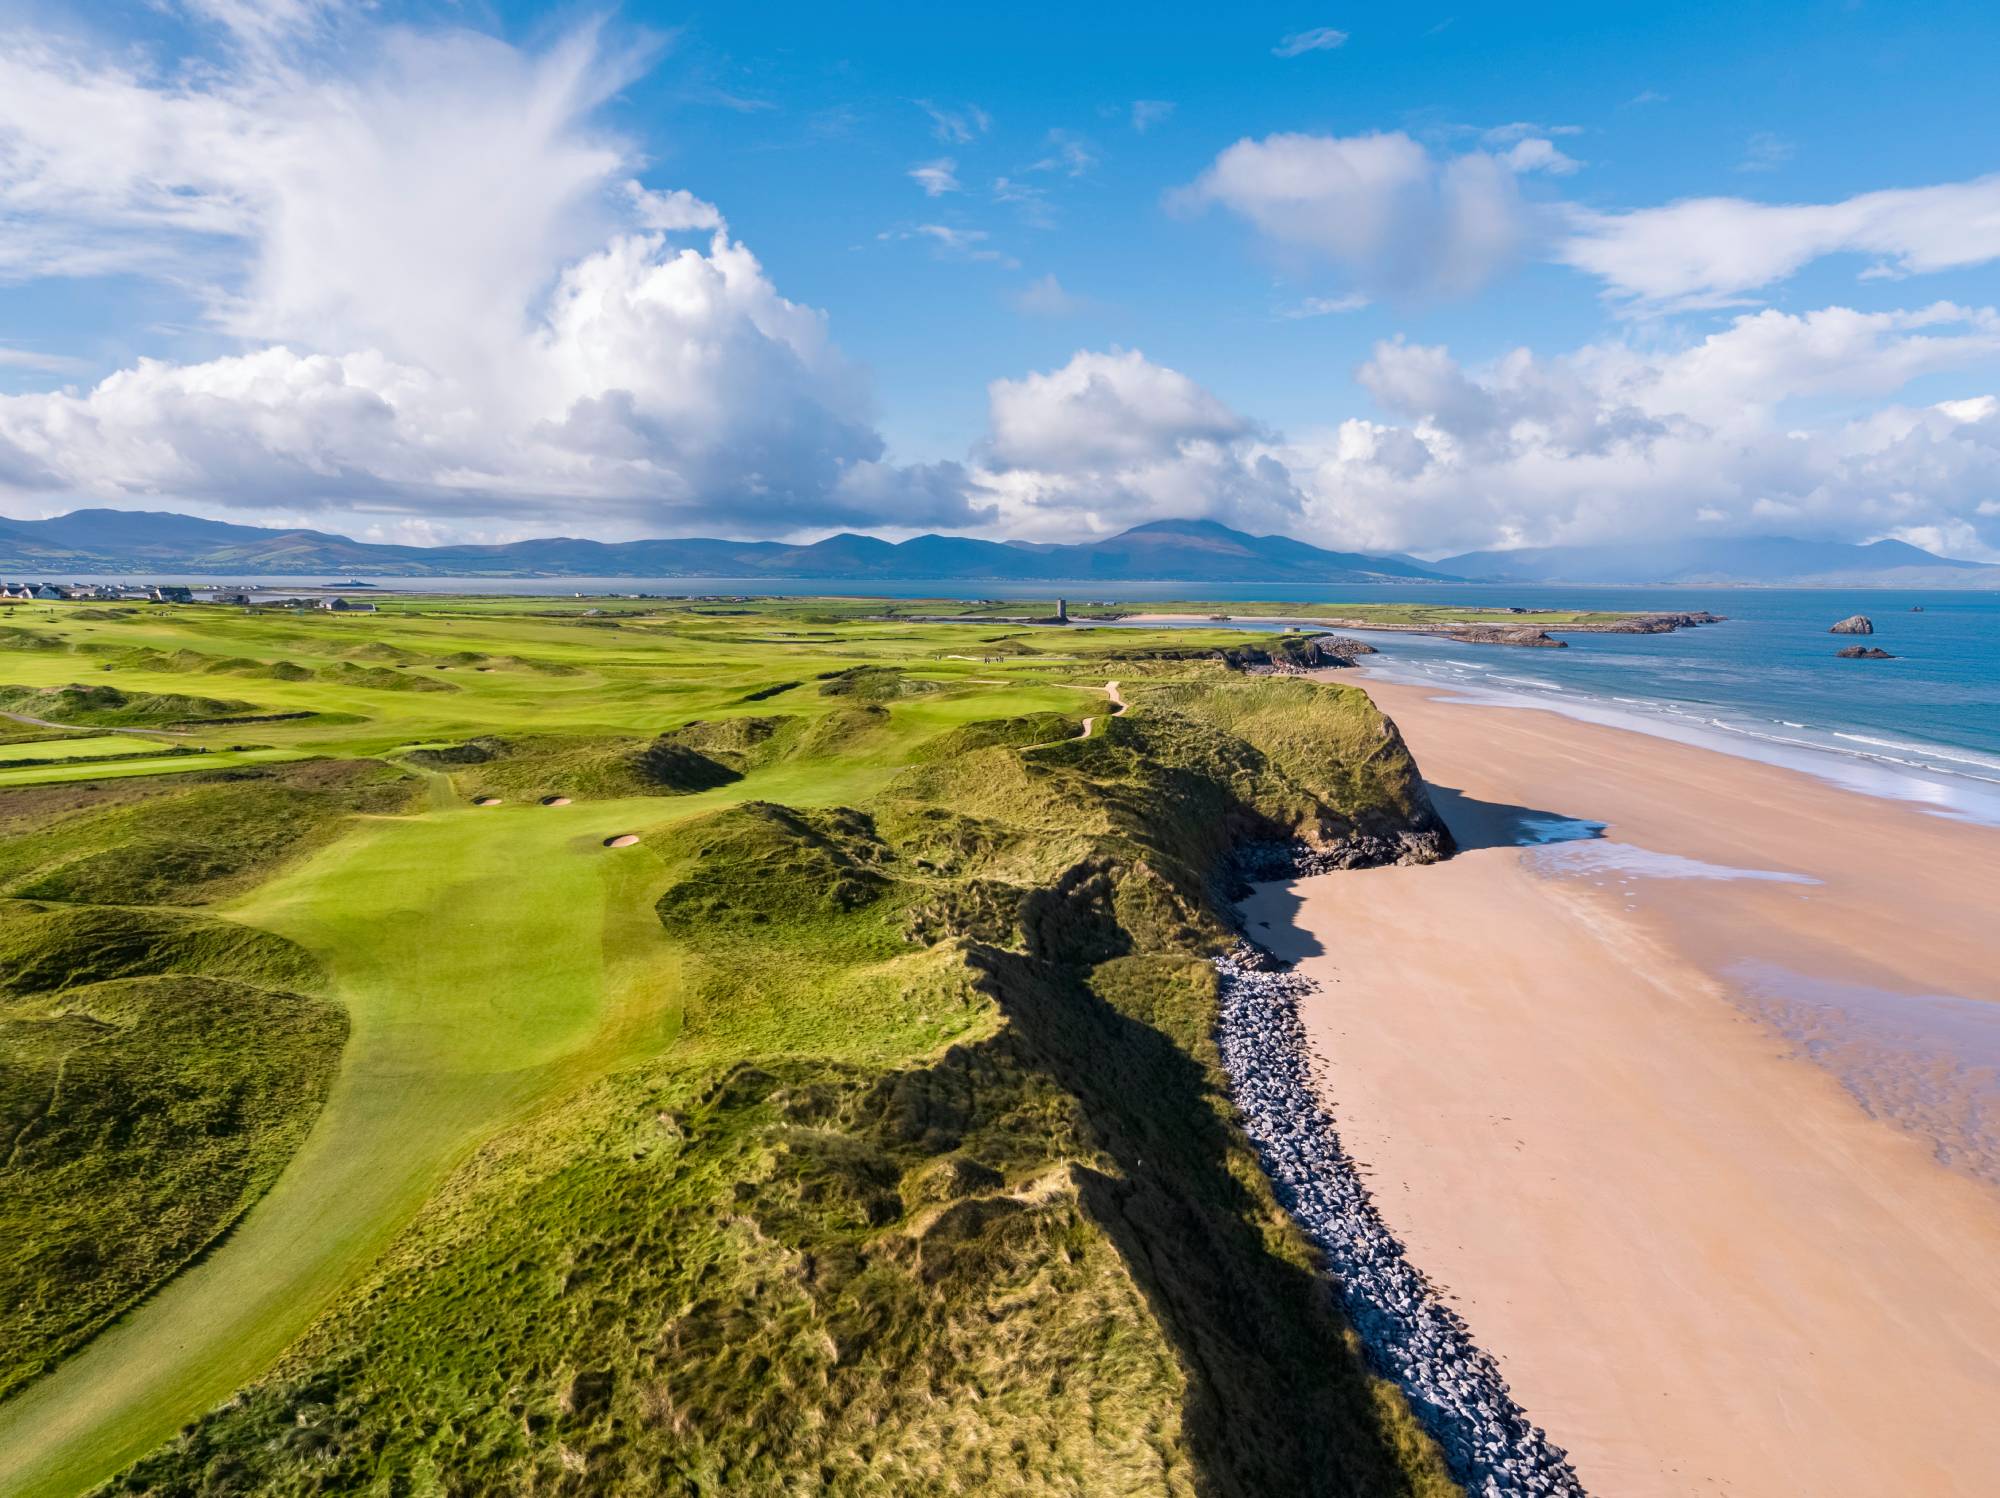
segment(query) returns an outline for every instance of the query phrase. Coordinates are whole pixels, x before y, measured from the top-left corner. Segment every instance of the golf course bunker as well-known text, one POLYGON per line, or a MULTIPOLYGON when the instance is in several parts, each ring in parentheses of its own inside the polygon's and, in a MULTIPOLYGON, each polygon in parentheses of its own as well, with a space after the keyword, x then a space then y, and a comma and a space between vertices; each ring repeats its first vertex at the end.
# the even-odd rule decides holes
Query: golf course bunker
POLYGON ((473 804, 478 807, 490 807, 502 804, 501 798, 490 796, 482 796, 473 799, 473 804))
POLYGON ((540 804, 548 807, 565 806, 571 804, 571 798, 564 795, 551 795, 543 797, 540 804))
POLYGON ((628 833, 606 838, 602 845, 607 848, 619 848, 631 846, 636 844, 641 840, 637 834, 628 833))

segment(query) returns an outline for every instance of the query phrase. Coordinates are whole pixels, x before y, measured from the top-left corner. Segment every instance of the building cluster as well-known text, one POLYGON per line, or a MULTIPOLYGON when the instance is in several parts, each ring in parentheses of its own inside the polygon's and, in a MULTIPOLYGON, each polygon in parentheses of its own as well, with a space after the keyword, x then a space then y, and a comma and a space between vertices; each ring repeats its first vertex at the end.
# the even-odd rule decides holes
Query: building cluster
POLYGON ((0 604, 73 601, 185 604, 204 602, 228 606, 323 610, 333 612, 376 612, 373 601, 349 599, 338 595, 312 597, 256 598, 251 591, 239 588, 204 589, 198 599, 196 589, 182 585, 63 584, 46 582, 0 583, 0 604))
POLYGON ((16 584, 0 582, 0 603, 13 603, 59 601, 91 601, 189 603, 195 602, 193 592, 189 587, 175 585, 63 584, 44 582, 27 582, 16 584))

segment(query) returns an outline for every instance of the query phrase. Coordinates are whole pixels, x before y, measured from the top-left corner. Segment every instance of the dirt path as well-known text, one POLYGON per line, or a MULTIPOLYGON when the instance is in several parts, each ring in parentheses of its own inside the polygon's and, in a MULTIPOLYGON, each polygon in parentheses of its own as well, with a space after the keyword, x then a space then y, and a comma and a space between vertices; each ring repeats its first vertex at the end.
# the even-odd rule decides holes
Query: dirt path
MULTIPOLYGON (((1120 716, 1127 710, 1127 704, 1120 694, 1118 681, 1110 679, 1101 689, 1112 704, 1111 711, 1106 716, 1120 716)), ((1083 732, 1081 737, 1086 739, 1094 735, 1097 716, 1093 715, 1083 719, 1083 732)))

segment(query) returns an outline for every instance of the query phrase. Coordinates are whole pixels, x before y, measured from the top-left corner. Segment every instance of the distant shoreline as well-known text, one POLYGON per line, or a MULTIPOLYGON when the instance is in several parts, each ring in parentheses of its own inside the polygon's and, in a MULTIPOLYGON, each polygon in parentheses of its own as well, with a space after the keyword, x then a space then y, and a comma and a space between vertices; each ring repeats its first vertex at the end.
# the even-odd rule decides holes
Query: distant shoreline
POLYGON ((1185 577, 1069 578, 874 576, 827 574, 386 573, 351 569, 348 582, 324 582, 332 568, 290 574, 266 569, 184 571, 138 566, 117 570, 67 570, 46 560, 0 559, 0 580, 75 583, 244 586, 263 581, 281 589, 335 589, 356 585, 387 591, 450 593, 449 583, 473 585, 471 592, 505 592, 509 585, 533 585, 523 596, 588 584, 621 594, 640 586, 676 597, 711 590, 779 596, 813 596, 799 589, 823 590, 828 597, 997 596, 995 589, 1020 597, 1098 598, 1128 589, 1177 588, 1211 595, 1218 604, 1252 601, 1243 590, 1273 591, 1320 602, 1347 592, 1407 589, 1431 595, 1442 590, 1472 590, 1491 594, 1595 591, 1662 594, 1698 591, 1848 593, 1934 593, 1941 597, 1980 597, 2000 590, 2000 583, 1943 586, 1906 582, 1753 582, 1731 581, 1609 582, 1519 582, 1473 579, 1381 578, 1375 580, 1284 578, 1217 580, 1185 577), (911 595, 912 587, 933 590, 911 595))

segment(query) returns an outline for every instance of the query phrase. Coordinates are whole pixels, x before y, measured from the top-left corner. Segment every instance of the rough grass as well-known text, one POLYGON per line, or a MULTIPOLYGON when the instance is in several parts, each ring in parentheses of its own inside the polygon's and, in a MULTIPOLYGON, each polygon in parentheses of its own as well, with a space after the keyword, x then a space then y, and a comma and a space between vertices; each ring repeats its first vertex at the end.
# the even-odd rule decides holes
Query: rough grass
POLYGON ((330 1083, 347 1024, 337 1005, 292 990, 320 980, 310 956, 280 938, 219 923, 145 912, 44 910, 0 904, 0 1240, 0 1399, 41 1372, 210 1244, 265 1190, 308 1131, 330 1083))
MULTIPOLYGON (((500 1492, 972 1491, 1445 1493, 1443 1466, 1393 1392, 1371 1376, 1234 1126, 1212 1041, 1215 982, 1204 958, 1226 935, 1206 896, 1229 824, 1292 828, 1342 820, 1267 753, 1190 710, 1254 726, 1268 708, 1265 683, 1209 682, 1154 713, 1136 704, 1118 741, 974 749, 902 775, 865 807, 797 808, 751 800, 675 824, 652 843, 665 871, 658 919, 688 965, 679 1045, 501 1137, 436 1200, 360 1299, 316 1329, 277 1374, 126 1475, 126 1492, 335 1493, 378 1482, 500 1492), (937 912, 953 904, 985 910, 984 929, 948 930, 937 912)), ((1306 710, 1363 717, 1359 694, 1300 684, 1306 710)))
POLYGON ((250 712, 251 703, 184 693, 129 692, 112 685, 71 684, 52 689, 0 685, 0 709, 58 723, 97 726, 157 726, 250 712))
MULTIPOLYGON (((596 600, 586 621, 570 603, 389 598, 366 618, 177 610, 55 612, 51 634, 105 662, 125 695, 196 696, 220 674, 258 675, 257 738, 314 758, 239 779, 198 772, 172 786, 103 780, 0 791, 0 890, 43 889, 37 922, 107 918, 104 906, 210 902, 324 956, 354 1029, 314 1139, 228 1238, 107 1333, 0 1407, 0 1462, 26 1494, 79 1491, 141 1456, 117 1487, 158 1493, 963 1491, 1435 1493, 1448 1489, 1435 1453, 1392 1390, 1368 1376, 1321 1280, 1235 1129, 1209 1039, 1222 860, 1242 837, 1357 838, 1419 808, 1407 760, 1358 693, 1233 676, 1181 635, 903 623, 862 602, 596 600), (1115 675, 1133 711, 1073 736, 1115 675), (360 671, 453 682, 454 692, 383 689, 360 671)), ((77 995, 128 981, 271 985, 161 935, 100 966, 60 957, 39 968, 77 995)), ((8 677, 57 693, 78 667, 67 650, 13 652, 8 677)), ((187 741, 227 753, 237 727, 210 723, 187 741)))
POLYGON ((919 746, 912 758, 923 761, 954 758, 959 755, 997 746, 1022 747, 1051 742, 1075 736, 1082 732, 1082 718, 1051 712, 972 722, 919 746))
POLYGON ((76 787, 27 787, 0 791, 0 893, 43 900, 127 904, 205 904, 221 898, 335 838, 354 812, 381 814, 406 809, 417 791, 416 781, 386 765, 363 760, 327 760, 213 772, 199 771, 165 780, 86 783, 76 787))

